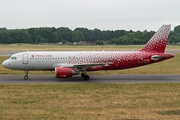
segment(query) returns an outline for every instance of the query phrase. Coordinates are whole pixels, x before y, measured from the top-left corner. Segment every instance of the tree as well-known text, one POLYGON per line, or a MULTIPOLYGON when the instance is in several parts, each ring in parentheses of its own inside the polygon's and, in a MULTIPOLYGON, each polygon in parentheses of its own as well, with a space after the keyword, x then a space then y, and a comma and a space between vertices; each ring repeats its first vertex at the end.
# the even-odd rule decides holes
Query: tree
POLYGON ((73 31, 76 32, 74 31, 79 31, 83 34, 84 38, 84 41, 91 41, 93 37, 92 30, 88 30, 87 28, 77 28, 73 31))
POLYGON ((63 39, 59 39, 59 36, 57 32, 50 33, 53 35, 51 35, 52 37, 52 41, 50 42, 54 43, 57 43, 63 39))
POLYGON ((113 31, 107 30, 105 30, 101 32, 101 39, 104 40, 110 40, 113 36, 113 31))
POLYGON ((94 43, 97 45, 104 45, 104 43, 102 41, 98 40, 94 43))
POLYGON ((7 30, 4 26, 4 28, 0 28, 0 33, 2 31, 6 31, 7 30))
POLYGON ((84 35, 79 31, 73 31, 72 34, 72 42, 76 42, 83 41, 85 40, 84 35))
POLYGON ((111 38, 118 38, 124 35, 126 35, 127 32, 124 30, 115 30, 113 33, 113 37, 111 38))
POLYGON ((27 30, 24 31, 23 29, 20 34, 21 34, 21 39, 22 41, 20 42, 25 43, 32 43, 31 35, 29 34, 27 30))
MULTIPOLYGON (((42 28, 38 28, 20 29, 8 30, 5 28, 0 28, 0 42, 3 43, 30 43, 35 44, 43 42, 53 43, 57 43, 61 41, 75 42, 82 41, 86 41, 91 42, 97 44, 102 44, 99 42, 103 40, 109 41, 109 44, 125 45, 132 44, 144 44, 153 36, 155 32, 153 31, 149 31, 145 30, 141 32, 142 31, 135 31, 129 30, 131 31, 119 30, 114 30, 116 31, 110 30, 105 30, 101 31, 101 30, 96 28, 92 30, 90 30, 86 28, 77 28, 73 31, 70 29, 66 27, 55 28, 53 27, 40 27, 42 28)), ((169 35, 169 39, 168 43, 172 43, 176 44, 176 43, 180 42, 180 25, 174 28, 174 31, 171 31, 169 35)))
POLYGON ((40 38, 39 41, 41 43, 48 43, 48 39, 44 38, 40 38))
POLYGON ((60 33, 62 38, 62 39, 68 41, 72 42, 72 30, 68 29, 70 28, 65 27, 61 27, 57 29, 59 35, 60 33))
POLYGON ((142 40, 138 38, 134 38, 131 42, 131 44, 135 45, 139 45, 142 44, 142 40))
POLYGON ((101 37, 102 33, 101 35, 101 30, 97 29, 96 27, 93 32, 94 32, 94 41, 98 40, 102 40, 101 37))

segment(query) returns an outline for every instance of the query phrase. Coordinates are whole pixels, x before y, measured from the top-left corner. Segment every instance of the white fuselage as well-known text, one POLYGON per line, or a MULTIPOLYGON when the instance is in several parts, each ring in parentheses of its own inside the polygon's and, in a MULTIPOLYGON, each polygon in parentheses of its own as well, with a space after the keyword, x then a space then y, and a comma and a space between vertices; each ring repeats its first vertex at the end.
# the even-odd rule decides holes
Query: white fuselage
MULTIPOLYGON (((165 58, 161 59, 153 60, 151 56, 158 55, 162 56, 161 53, 155 53, 136 51, 74 51, 64 52, 66 51, 60 52, 56 52, 52 51, 52 52, 47 51, 45 52, 23 52, 12 55, 9 59, 6 60, 2 63, 4 67, 11 69, 20 70, 55 70, 56 67, 65 67, 69 68, 69 67, 73 68, 77 68, 82 67, 79 69, 87 70, 85 69, 92 70, 108 70, 123 69, 135 67, 157 62, 164 59, 165 58), (101 66, 104 68, 91 69, 97 66, 101 66)), ((165 56, 164 53, 163 56, 165 56)))
POLYGON ((57 67, 66 66, 66 64, 71 65, 83 64, 102 63, 107 64, 115 62, 117 63, 121 63, 126 61, 130 61, 134 59, 138 59, 138 54, 137 55, 135 54, 140 52, 136 52, 130 51, 131 52, 123 51, 120 52, 116 51, 87 51, 65 52, 57 52, 51 51, 53 52, 49 52, 45 51, 47 52, 23 52, 12 55, 10 58, 3 62, 3 66, 10 69, 21 70, 54 70, 56 66, 57 67))

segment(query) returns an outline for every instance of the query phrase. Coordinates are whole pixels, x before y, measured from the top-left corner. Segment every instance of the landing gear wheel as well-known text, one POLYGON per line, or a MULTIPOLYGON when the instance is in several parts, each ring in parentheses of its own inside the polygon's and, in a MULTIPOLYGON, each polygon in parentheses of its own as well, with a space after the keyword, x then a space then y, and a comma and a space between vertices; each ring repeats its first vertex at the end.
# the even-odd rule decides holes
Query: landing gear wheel
POLYGON ((83 77, 84 79, 85 73, 81 73, 81 77, 83 77))
POLYGON ((27 80, 28 78, 28 70, 25 70, 25 74, 24 79, 27 80))
POLYGON ((28 79, 28 75, 25 75, 24 78, 26 81, 28 79))
POLYGON ((88 75, 84 75, 83 79, 84 77, 84 80, 89 80, 90 77, 88 75))

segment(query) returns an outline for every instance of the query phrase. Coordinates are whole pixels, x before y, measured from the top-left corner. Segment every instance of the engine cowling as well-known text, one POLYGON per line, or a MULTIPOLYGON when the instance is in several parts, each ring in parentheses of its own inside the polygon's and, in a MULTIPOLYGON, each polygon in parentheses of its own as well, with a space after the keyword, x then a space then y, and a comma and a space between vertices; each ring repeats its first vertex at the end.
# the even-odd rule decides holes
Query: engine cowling
POLYGON ((72 77, 73 73, 73 72, 72 68, 61 68, 57 67, 56 69, 55 67, 56 78, 65 78, 72 77))

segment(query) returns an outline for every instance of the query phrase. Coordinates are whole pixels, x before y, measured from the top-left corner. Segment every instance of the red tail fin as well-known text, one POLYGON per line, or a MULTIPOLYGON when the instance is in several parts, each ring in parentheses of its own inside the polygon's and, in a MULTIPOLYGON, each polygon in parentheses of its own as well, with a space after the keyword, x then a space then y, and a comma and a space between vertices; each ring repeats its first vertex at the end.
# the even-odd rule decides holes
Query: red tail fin
POLYGON ((167 44, 168 37, 170 30, 171 25, 162 25, 161 27, 153 36, 147 43, 140 51, 146 51, 157 52, 164 53, 166 46, 166 42, 167 44))

